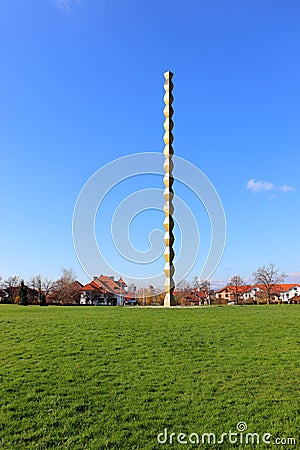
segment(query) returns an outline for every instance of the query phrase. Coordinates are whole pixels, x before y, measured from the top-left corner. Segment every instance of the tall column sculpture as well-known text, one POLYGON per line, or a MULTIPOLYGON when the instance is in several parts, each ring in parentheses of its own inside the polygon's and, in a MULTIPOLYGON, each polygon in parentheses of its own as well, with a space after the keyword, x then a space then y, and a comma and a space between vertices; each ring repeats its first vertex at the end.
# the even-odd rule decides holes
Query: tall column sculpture
POLYGON ((166 248, 164 253, 165 263, 164 272, 166 277, 164 285, 165 291, 164 306, 168 307, 176 304, 175 303, 173 292, 175 287, 173 277, 175 269, 173 264, 174 254, 173 246, 174 240, 173 229, 174 225, 173 216, 174 209, 172 201, 173 201, 174 193, 172 188, 174 180, 172 174, 174 165, 172 159, 174 153, 172 145, 173 141, 173 133, 172 135, 173 123, 172 119, 173 113, 173 107, 172 109, 173 97, 172 93, 173 87, 172 79, 173 77, 173 73, 169 71, 164 73, 165 80, 164 85, 165 92, 164 99, 165 106, 164 109, 165 122, 164 120, 164 127, 165 131, 163 139, 165 144, 164 151, 165 160, 164 165, 164 186, 165 184, 164 195, 165 202, 164 209, 165 216, 164 225, 165 231, 164 240, 166 248))

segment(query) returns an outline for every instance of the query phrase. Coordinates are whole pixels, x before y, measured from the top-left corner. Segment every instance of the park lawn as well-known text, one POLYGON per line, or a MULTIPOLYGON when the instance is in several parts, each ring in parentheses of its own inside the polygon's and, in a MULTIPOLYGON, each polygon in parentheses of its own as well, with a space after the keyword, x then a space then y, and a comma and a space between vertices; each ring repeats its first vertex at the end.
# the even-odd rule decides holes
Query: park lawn
MULTIPOLYGON (((293 446, 276 445, 276 448, 300 448, 299 430, 300 404, 299 399, 300 305, 293 305, 181 308, 52 307, 0 305, 1 360, 0 375, 0 450, 47 449, 97 450, 106 449, 211 448, 257 448, 253 445, 223 443, 214 445, 176 444, 158 444, 156 436, 167 428, 168 433, 214 433, 218 436, 230 430, 236 431, 237 422, 247 422, 249 432, 270 433, 275 437, 296 438, 297 444, 293 446)), ((270 448, 270 445, 260 444, 258 448, 270 448)))

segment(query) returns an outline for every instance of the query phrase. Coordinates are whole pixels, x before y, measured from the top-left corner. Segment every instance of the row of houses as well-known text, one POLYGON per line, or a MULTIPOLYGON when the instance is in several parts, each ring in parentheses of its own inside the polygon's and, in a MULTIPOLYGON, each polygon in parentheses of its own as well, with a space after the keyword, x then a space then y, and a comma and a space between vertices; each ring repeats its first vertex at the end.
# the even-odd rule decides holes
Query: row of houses
MULTIPOLYGON (((258 301, 264 298, 266 294, 266 289, 264 285, 257 284, 253 285, 234 286, 228 285, 219 290, 215 292, 216 298, 223 300, 228 303, 239 301, 240 302, 258 301)), ((270 291, 271 297, 272 302, 295 303, 300 303, 300 284, 275 284, 270 287, 270 291)))
MULTIPOLYGON (((214 303, 255 303, 264 301, 266 295, 265 286, 257 284, 253 285, 234 286, 228 285, 216 291, 203 292, 199 289, 190 289, 186 291, 175 291, 174 294, 179 304, 194 305, 208 305, 214 303)), ((100 275, 99 277, 95 277, 91 282, 81 288, 80 305, 117 305, 122 306, 125 304, 138 304, 136 292, 127 292, 127 286, 121 276, 117 281, 111 276, 106 276, 100 275)), ((276 284, 271 287, 271 301, 275 303, 300 303, 300 284, 276 284)), ((146 304, 145 298, 139 298, 140 304, 146 304)), ((160 297, 153 292, 151 298, 160 297)))

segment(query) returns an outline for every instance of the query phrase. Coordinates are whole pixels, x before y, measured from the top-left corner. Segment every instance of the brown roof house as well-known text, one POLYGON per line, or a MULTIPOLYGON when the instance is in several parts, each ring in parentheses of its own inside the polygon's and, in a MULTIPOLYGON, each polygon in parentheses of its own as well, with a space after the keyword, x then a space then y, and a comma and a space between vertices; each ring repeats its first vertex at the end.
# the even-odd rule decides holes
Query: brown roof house
POLYGON ((80 305, 111 306, 123 306, 125 301, 126 290, 127 286, 121 276, 119 280, 115 280, 113 276, 107 276, 101 275, 98 277, 94 277, 92 281, 86 285, 81 288, 80 305))

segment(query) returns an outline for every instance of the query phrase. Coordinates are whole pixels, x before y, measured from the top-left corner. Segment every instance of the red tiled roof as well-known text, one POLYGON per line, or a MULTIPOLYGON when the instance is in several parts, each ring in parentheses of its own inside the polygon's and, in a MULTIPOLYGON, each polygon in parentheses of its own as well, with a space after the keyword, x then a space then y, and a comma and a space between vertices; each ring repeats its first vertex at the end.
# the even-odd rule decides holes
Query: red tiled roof
MULTIPOLYGON (((236 286, 228 285, 224 287, 217 291, 215 292, 218 293, 222 293, 222 292, 227 290, 232 292, 236 292, 243 293, 249 292, 251 290, 256 287, 262 290, 265 290, 265 286, 262 284, 254 284, 256 285, 252 285, 236 286)), ((295 284, 288 283, 290 284, 281 283, 283 284, 277 284, 272 286, 272 291, 275 292, 285 292, 295 287, 299 287, 300 289, 300 284, 294 283, 295 284)))
POLYGON ((292 283, 288 284, 278 284, 274 285, 274 289, 275 289, 281 292, 285 292, 289 290, 294 288, 295 287, 299 287, 300 289, 300 285, 295 283, 296 284, 291 284, 292 283))
MULTIPOLYGON (((300 285, 296 283, 292 284, 291 283, 287 284, 283 283, 281 284, 276 284, 272 286, 271 287, 271 291, 275 293, 286 292, 295 287, 299 287, 300 289, 300 285)), ((266 290, 265 285, 261 284, 258 284, 253 286, 253 287, 257 287, 262 290, 266 290)))
POLYGON ((229 291, 235 293, 233 292, 244 293, 248 292, 255 286, 251 285, 246 285, 238 286, 228 285, 216 291, 216 293, 221 293, 224 291, 229 291))
POLYGON ((105 292, 105 291, 102 286, 98 283, 96 281, 98 280, 93 280, 93 281, 89 283, 83 287, 82 286, 81 291, 98 291, 105 292))
POLYGON ((88 291, 95 290, 95 289, 90 282, 89 284, 88 284, 81 288, 81 291, 88 291))
POLYGON ((122 286, 127 287, 127 285, 123 279, 121 276, 117 282, 122 285, 122 286))
POLYGON ((80 290, 85 291, 94 290, 98 290, 105 293, 122 294, 122 295, 126 294, 126 292, 122 286, 125 286, 125 282, 124 285, 123 285, 114 279, 113 277, 100 275, 98 278, 94 278, 94 280, 86 285, 80 290))
POLYGON ((122 286, 117 283, 113 278, 114 277, 102 276, 101 276, 97 278, 102 285, 102 286, 110 292, 117 294, 125 294, 125 290, 122 287, 122 286))

